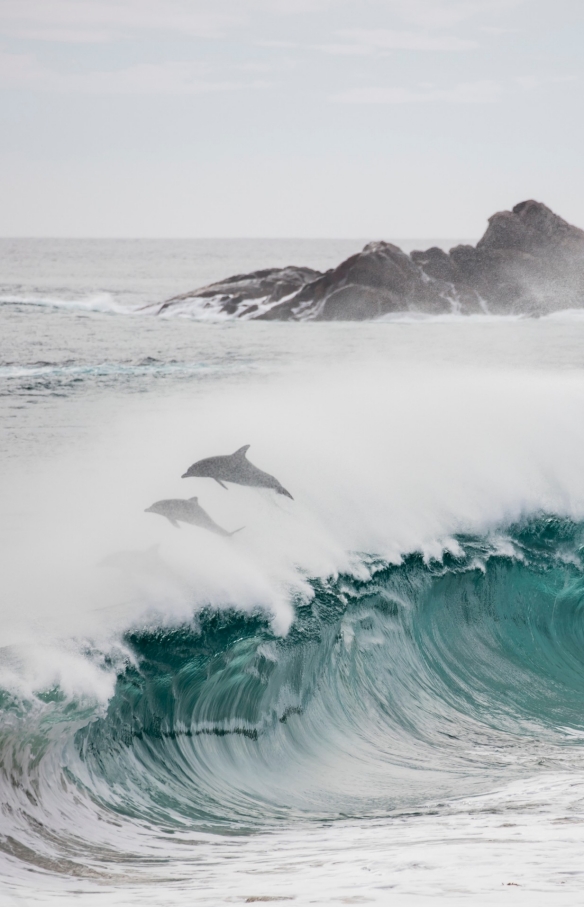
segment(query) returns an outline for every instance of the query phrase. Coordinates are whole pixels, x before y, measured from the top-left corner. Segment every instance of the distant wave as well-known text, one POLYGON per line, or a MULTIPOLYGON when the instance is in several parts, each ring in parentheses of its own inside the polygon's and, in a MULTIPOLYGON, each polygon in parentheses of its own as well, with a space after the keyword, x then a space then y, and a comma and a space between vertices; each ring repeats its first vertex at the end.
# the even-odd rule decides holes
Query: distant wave
POLYGON ((135 308, 123 305, 117 301, 111 293, 96 293, 77 298, 72 298, 42 294, 36 295, 28 294, 24 295, 10 294, 0 295, 0 305, 18 305, 36 307, 46 307, 77 311, 98 312, 116 314, 134 314, 135 308))
POLYGON ((226 366, 219 366, 215 367, 204 362, 198 363, 166 363, 154 360, 135 364, 103 363, 92 365, 69 365, 45 363, 26 366, 0 365, 0 379, 40 378, 58 378, 69 379, 89 377, 128 376, 156 374, 178 375, 182 373, 196 373, 200 372, 217 373, 226 371, 226 366))
POLYGON ((141 390, 144 381, 164 379, 206 379, 252 372, 262 372, 257 364, 240 360, 226 363, 163 361, 148 357, 147 359, 132 363, 104 362, 92 364, 55 363, 43 362, 24 365, 10 363, 0 364, 0 396, 11 396, 35 394, 56 394, 69 393, 77 388, 116 385, 131 387, 141 390))

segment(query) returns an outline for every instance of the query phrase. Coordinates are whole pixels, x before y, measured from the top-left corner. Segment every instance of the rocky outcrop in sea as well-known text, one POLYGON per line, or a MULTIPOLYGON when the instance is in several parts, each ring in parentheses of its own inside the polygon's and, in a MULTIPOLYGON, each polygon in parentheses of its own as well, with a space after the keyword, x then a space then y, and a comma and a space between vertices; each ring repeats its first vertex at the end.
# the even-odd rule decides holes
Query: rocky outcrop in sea
POLYGON ((531 200, 516 205, 512 210, 496 213, 489 220, 486 232, 476 245, 459 245, 447 252, 437 247, 407 254, 393 244, 381 241, 367 244, 364 249, 325 273, 302 267, 273 268, 236 276, 170 299, 159 307, 158 313, 184 313, 201 320, 364 321, 404 312, 432 314, 458 313, 463 314, 488 313, 539 315, 554 311, 584 307, 584 231, 569 224, 542 203, 531 200))

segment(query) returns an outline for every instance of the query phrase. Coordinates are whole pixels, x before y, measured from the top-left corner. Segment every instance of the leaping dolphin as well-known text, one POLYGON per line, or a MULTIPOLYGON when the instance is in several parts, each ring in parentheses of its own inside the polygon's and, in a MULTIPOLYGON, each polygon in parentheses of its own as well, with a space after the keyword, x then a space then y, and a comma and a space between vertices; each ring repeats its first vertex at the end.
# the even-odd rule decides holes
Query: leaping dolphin
POLYGON ((208 477, 213 479, 226 489, 225 481, 245 486, 270 488, 281 494, 293 499, 291 494, 284 488, 276 478, 253 465, 246 457, 250 445, 245 445, 232 454, 207 458, 198 461, 189 468, 182 478, 195 477, 208 477))
POLYGON ((198 497, 187 499, 167 499, 156 502, 144 511, 158 514, 168 519, 175 528, 180 528, 179 521, 200 527, 219 535, 229 537, 240 531, 242 527, 232 532, 227 531, 214 522, 202 507, 198 503, 198 497))

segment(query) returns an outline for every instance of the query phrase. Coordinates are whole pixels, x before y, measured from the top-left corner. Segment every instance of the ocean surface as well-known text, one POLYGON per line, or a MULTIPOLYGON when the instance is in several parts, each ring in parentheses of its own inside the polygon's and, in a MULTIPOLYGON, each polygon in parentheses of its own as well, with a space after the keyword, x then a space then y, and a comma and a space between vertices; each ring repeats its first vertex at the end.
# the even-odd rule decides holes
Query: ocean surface
POLYGON ((580 904, 584 883, 584 321, 579 311, 539 319, 492 317, 399 318, 386 323, 203 323, 141 314, 140 307, 231 274, 292 263, 327 269, 362 246, 364 241, 220 240, 188 241, 0 240, 0 552, 0 905, 226 905, 267 902, 298 904, 580 904), (246 443, 251 461, 279 479, 295 500, 261 490, 180 477, 199 458, 234 451, 246 443), (180 530, 145 509, 158 499, 194 497, 233 537, 227 539, 184 524, 180 530))

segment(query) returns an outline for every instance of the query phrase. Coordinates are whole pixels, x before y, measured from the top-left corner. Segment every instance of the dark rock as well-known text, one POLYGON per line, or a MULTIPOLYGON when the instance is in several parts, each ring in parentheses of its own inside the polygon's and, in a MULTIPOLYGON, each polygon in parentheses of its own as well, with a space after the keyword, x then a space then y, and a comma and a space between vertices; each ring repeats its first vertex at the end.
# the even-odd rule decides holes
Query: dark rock
POLYGON ((396 312, 444 313, 454 311, 462 313, 489 312, 539 314, 562 309, 584 307, 584 232, 566 222, 541 203, 531 200, 516 205, 512 210, 497 213, 490 218, 487 230, 476 246, 460 245, 446 252, 436 247, 406 254, 396 246, 385 242, 370 243, 360 252, 323 274, 308 268, 269 269, 236 276, 166 302, 158 311, 184 307, 200 318, 250 318, 266 320, 332 320, 355 321, 375 319, 396 312))
POLYGON ((433 247, 425 251, 413 251, 410 257, 426 274, 434 279, 450 283, 454 283, 456 274, 456 269, 449 255, 443 250, 437 247, 433 247))
POLYGON ((455 283, 473 290, 484 300, 490 311, 510 313, 537 314, 584 305, 584 231, 570 225, 544 205, 535 201, 526 201, 515 206, 512 211, 500 212, 490 217, 488 228, 476 247, 458 246, 451 250, 450 257, 456 268, 455 283))
POLYGON ((348 321, 358 321, 375 319, 389 312, 399 310, 399 297, 395 297, 392 293, 386 290, 353 284, 349 284, 335 290, 326 297, 317 315, 318 320, 329 321, 337 320, 348 321))
POLYGON ((264 269, 244 275, 236 275, 221 281, 168 300, 159 308, 159 314, 168 309, 197 302, 202 314, 207 309, 224 314, 239 317, 245 314, 251 315, 261 308, 256 304, 250 306, 249 301, 258 299, 265 300, 269 303, 274 303, 296 292, 310 281, 320 276, 320 272, 304 267, 291 267, 264 269))
POLYGON ((489 218, 489 226, 483 237, 477 244, 477 249, 485 250, 492 249, 508 250, 515 249, 532 254, 545 249, 548 254, 551 250, 564 246, 582 246, 584 242, 584 231, 571 225, 553 212, 544 204, 531 200, 517 204, 510 212, 500 212, 489 218))
POLYGON ((365 320, 400 311, 414 310, 439 313, 452 310, 452 303, 448 296, 450 288, 442 282, 433 280, 407 255, 395 245, 383 241, 367 244, 362 250, 301 289, 297 295, 280 307, 276 306, 261 317, 275 319, 293 317, 309 304, 311 308, 310 317, 314 320, 365 320))

